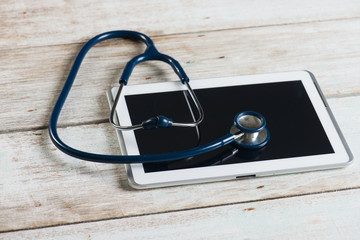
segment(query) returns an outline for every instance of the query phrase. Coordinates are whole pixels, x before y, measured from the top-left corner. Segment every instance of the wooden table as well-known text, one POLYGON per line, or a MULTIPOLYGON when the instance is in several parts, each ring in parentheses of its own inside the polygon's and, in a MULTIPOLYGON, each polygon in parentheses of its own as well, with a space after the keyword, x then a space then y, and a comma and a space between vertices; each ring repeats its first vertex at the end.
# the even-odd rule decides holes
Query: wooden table
MULTIPOLYGON (((358 160, 360 148, 360 0, 279 1, 251 0, 201 1, 69 1, 20 1, 2 0, 0 6, 0 239, 257 239, 360 239, 360 165, 358 160), (129 29, 146 33, 153 38, 159 50, 176 58, 180 62, 191 79, 210 78, 307 69, 314 73, 355 156, 354 164, 342 169, 241 180, 144 190, 132 190, 127 183, 124 166, 84 162, 70 157, 57 150, 49 139, 47 127, 50 113, 78 51, 88 39, 103 31, 129 29)), ((61 125, 60 134, 68 142, 83 150, 111 154, 120 154, 115 132, 108 124, 109 109, 105 93, 110 86, 115 86, 125 64, 131 57, 143 51, 142 45, 127 41, 111 40, 100 44, 90 51, 82 66, 60 120, 61 125)), ((132 76, 130 84, 178 80, 166 64, 150 62, 139 65, 132 76)))

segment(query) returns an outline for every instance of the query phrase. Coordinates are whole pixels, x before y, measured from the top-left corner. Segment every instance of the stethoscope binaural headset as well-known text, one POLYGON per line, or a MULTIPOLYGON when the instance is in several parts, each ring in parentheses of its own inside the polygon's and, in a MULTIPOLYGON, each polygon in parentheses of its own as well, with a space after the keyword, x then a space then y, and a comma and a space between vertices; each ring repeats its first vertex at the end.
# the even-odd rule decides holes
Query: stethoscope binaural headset
POLYGON ((106 163, 136 163, 159 162, 183 159, 209 152, 218 148, 232 143, 240 147, 251 149, 257 149, 266 145, 270 137, 269 131, 266 127, 266 120, 261 114, 251 111, 240 112, 234 119, 234 124, 230 129, 230 133, 214 141, 204 145, 183 151, 159 154, 143 155, 106 155, 90 153, 78 150, 71 147, 64 143, 59 137, 57 131, 57 122, 63 106, 74 81, 81 64, 87 52, 96 44, 102 41, 114 38, 119 38, 142 41, 147 46, 145 52, 132 59, 127 63, 119 82, 120 86, 112 107, 110 117, 110 122, 115 129, 122 130, 133 130, 142 129, 147 130, 160 128, 181 127, 195 127, 202 122, 204 115, 201 105, 189 84, 189 79, 183 69, 177 61, 171 57, 157 51, 152 40, 144 34, 132 31, 111 31, 96 36, 87 42, 82 48, 77 56, 67 79, 59 97, 55 105, 50 119, 49 130, 51 140, 58 149, 71 156, 88 161, 106 163), (169 118, 162 116, 157 116, 144 121, 142 123, 130 126, 122 126, 115 123, 114 118, 115 110, 117 105, 123 88, 127 83, 130 76, 135 66, 141 62, 154 60, 162 61, 170 65, 178 76, 182 84, 186 85, 188 93, 198 111, 199 116, 196 121, 188 123, 180 123, 174 122, 169 118))

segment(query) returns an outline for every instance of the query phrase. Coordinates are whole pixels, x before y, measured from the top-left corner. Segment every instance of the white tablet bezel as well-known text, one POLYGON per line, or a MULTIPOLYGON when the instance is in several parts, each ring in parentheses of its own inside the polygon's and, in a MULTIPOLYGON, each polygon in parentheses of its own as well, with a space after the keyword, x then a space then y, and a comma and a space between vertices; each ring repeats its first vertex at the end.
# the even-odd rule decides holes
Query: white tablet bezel
MULTIPOLYGON (((142 164, 127 164, 126 167, 130 185, 135 188, 143 188, 167 186, 183 184, 225 180, 253 176, 263 176, 297 172, 333 168, 345 166, 351 162, 353 157, 347 145, 324 97, 315 79, 311 73, 306 71, 275 73, 211 79, 193 80, 190 82, 193 89, 220 87, 289 81, 296 81, 301 80, 319 118, 335 153, 319 155, 252 162, 185 169, 145 173, 144 169, 142 164)), ((123 98, 127 95, 187 90, 185 86, 179 82, 164 82, 142 85, 133 85, 124 87, 116 109, 118 121, 123 125, 132 125, 131 121, 125 99, 123 98)), ((138 155, 139 152, 135 136, 133 131, 118 131, 118 135, 120 143, 122 154, 127 155, 138 155)), ((108 96, 110 103, 116 94, 118 87, 110 89, 108 96)))

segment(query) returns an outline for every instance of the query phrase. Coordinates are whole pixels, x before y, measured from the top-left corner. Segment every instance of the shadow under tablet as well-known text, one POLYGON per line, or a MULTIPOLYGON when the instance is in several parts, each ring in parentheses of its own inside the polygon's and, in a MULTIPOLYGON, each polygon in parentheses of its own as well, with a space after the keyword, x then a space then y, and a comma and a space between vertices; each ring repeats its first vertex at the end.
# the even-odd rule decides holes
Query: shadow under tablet
MULTIPOLYGON (((181 128, 175 127, 167 129, 145 130, 134 131, 140 154, 152 154, 181 151, 208 143, 226 135, 233 124, 234 116, 243 111, 249 110, 258 112, 265 117, 270 134, 270 142, 264 147, 257 150, 249 150, 238 148, 231 144, 208 153, 187 159, 160 163, 152 163, 144 164, 144 172, 152 172, 217 165, 298 157, 331 153, 335 153, 301 81, 284 82, 248 85, 202 89, 196 89, 195 92, 203 108, 205 115, 203 122, 197 127, 191 128, 181 128)), ((193 122, 193 107, 189 104, 184 91, 131 95, 125 97, 132 123, 137 123, 154 116, 163 115, 171 118, 176 122, 193 122)))

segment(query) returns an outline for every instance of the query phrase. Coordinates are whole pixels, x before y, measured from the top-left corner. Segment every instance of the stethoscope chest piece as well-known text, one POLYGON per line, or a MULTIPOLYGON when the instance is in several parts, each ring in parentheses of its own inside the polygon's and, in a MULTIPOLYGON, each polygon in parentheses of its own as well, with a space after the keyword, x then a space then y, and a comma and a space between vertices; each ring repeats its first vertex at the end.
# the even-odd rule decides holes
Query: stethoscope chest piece
POLYGON ((237 115, 234 120, 234 125, 230 128, 230 133, 237 136, 233 143, 238 146, 244 148, 251 149, 255 149, 260 148, 266 145, 270 139, 270 135, 268 130, 266 127, 266 121, 264 117, 260 114, 256 112, 252 111, 244 111, 237 115))

